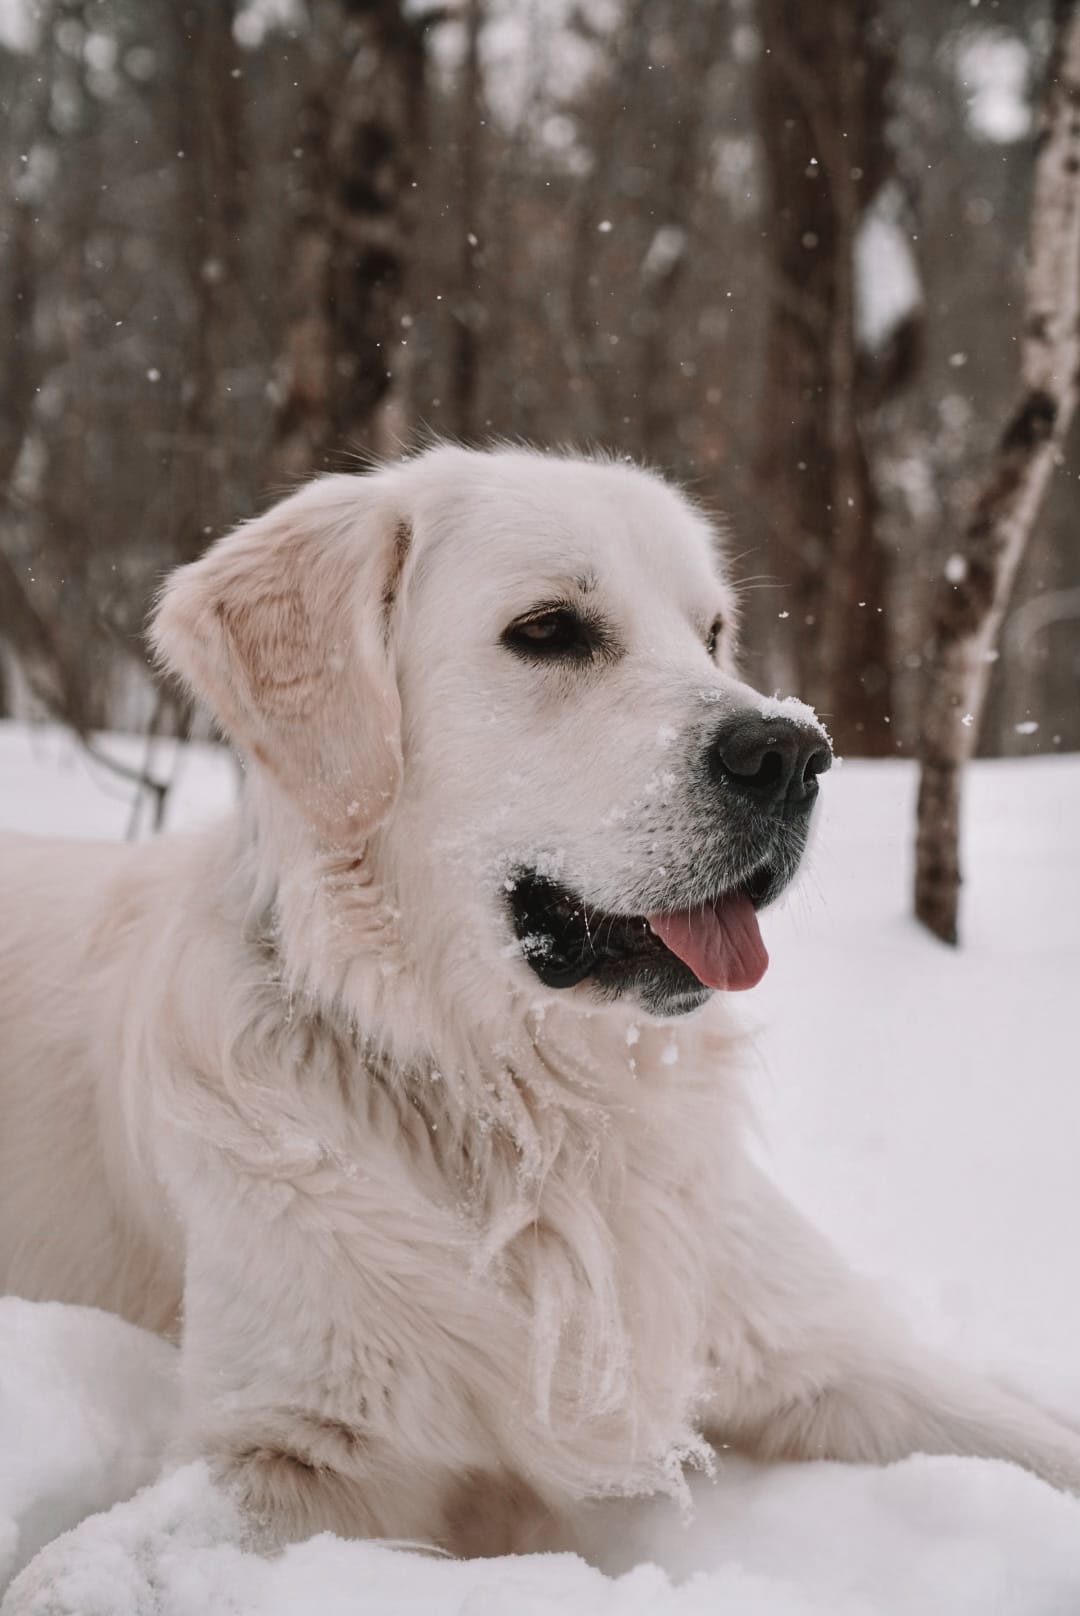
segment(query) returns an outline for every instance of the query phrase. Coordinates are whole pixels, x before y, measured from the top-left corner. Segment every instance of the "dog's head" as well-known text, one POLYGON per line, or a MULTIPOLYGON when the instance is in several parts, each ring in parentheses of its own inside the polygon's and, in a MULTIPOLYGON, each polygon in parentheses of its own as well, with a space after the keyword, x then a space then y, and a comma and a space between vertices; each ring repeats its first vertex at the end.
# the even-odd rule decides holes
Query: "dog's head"
POLYGON ((715 533, 687 500, 657 478, 629 465, 509 451, 479 453, 443 448, 366 477, 324 477, 232 534, 168 582, 155 625, 156 644, 341 868, 355 859, 375 868, 417 969, 488 982, 497 974, 592 1002, 628 996, 656 1015, 697 1008, 713 990, 753 986, 767 964, 755 913, 787 886, 804 850, 819 775, 830 765, 829 740, 806 707, 768 700, 740 681, 734 667, 735 602, 719 563, 715 533))

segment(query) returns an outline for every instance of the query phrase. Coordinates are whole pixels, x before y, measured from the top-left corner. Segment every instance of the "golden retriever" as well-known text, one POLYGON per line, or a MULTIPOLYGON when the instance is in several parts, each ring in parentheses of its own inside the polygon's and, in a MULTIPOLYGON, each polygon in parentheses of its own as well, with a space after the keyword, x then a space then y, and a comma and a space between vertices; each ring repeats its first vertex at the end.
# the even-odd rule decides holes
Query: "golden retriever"
POLYGON ((734 671, 735 603, 712 527, 688 499, 654 475, 621 461, 441 447, 365 476, 324 476, 225 538, 166 583, 152 632, 160 659, 202 699, 247 762, 242 805, 217 828, 128 848, 5 837, 0 866, 0 1284, 27 1297, 95 1303, 182 1341, 183 1408, 174 1455, 204 1455, 270 1543, 320 1531, 424 1540, 458 1552, 491 1552, 560 1537, 578 1499, 668 1487, 720 1442, 760 1455, 885 1461, 917 1450, 1010 1458, 1062 1486, 1080 1489, 1080 1436, 1047 1413, 922 1351, 767 1180, 748 1155, 730 993, 754 985, 767 965, 756 914, 796 873, 830 746, 809 709, 757 694, 734 671))

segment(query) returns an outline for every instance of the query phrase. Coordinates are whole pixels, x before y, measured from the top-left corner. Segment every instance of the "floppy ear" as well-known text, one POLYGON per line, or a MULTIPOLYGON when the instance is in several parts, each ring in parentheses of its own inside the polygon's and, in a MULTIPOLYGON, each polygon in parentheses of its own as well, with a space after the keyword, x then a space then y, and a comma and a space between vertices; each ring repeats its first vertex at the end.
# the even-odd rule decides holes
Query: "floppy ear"
POLYGON ((158 656, 204 701, 229 737, 269 772, 327 841, 346 848, 363 839, 387 816, 401 781, 400 707, 389 647, 390 617, 410 538, 409 525, 396 515, 374 479, 343 475, 321 478, 221 539, 199 560, 176 571, 166 583, 151 630, 158 656))

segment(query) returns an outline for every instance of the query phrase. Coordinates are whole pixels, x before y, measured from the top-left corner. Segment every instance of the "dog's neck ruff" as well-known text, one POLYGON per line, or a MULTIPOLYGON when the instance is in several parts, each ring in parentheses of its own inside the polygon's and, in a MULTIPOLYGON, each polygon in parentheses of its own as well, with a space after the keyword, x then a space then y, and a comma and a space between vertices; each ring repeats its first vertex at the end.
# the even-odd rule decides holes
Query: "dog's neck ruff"
POLYGON ((317 846, 308 829, 273 789, 257 791, 258 777, 250 779, 229 864, 245 936, 259 948, 288 1003, 290 1015, 315 1013, 356 1043, 373 1070, 433 1089, 460 1126, 500 1132, 513 1142, 524 1179, 541 1179, 550 1166, 548 1150, 540 1143, 541 1120, 553 1113, 579 1119, 590 1153, 612 1114, 641 1106, 644 1091, 654 1087, 659 1094, 693 1085, 693 1071, 729 1065, 734 1030, 724 1026, 722 1001, 694 1019, 660 1023, 625 1003, 590 1007, 506 983, 493 1016, 491 984, 482 969, 473 983, 463 968, 452 981, 442 980, 413 957, 403 940, 400 913, 378 880, 369 846, 329 850, 317 846))

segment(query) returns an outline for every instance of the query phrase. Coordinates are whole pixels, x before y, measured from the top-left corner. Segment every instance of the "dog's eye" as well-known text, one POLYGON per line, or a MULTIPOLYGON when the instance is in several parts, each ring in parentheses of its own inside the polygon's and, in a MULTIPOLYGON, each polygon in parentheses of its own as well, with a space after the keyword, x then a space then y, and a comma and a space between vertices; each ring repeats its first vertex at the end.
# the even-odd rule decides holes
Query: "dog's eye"
POLYGON ((710 628, 706 640, 706 647, 708 654, 711 658, 715 656, 719 640, 724 628, 724 624, 722 616, 716 616, 710 628))
POLYGON ((553 606, 523 616, 509 625, 502 637, 508 648, 520 655, 533 659, 588 660, 598 647, 598 634, 593 626, 569 607, 553 606))

